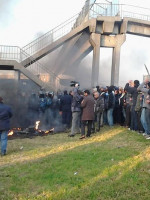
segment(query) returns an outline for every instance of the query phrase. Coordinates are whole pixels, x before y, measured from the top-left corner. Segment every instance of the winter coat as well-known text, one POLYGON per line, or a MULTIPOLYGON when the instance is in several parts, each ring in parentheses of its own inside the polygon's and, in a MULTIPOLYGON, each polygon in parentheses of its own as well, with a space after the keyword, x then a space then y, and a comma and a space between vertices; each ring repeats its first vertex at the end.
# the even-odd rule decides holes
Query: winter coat
POLYGON ((83 99, 83 98, 80 94, 79 96, 78 89, 76 88, 74 88, 73 93, 72 105, 71 106, 72 112, 81 112, 81 103, 83 99))
POLYGON ((138 92, 137 100, 136 103, 135 107, 135 111, 138 112, 142 109, 143 103, 142 104, 143 100, 143 96, 142 92, 138 92))
POLYGON ((95 113, 97 114, 98 113, 102 113, 104 110, 104 97, 103 96, 99 96, 99 98, 95 100, 95 113))
POLYGON ((0 103, 0 131, 4 131, 4 130, 8 131, 10 128, 10 119, 12 116, 12 111, 10 107, 9 106, 2 103, 0 103))
POLYGON ((72 99, 71 95, 65 94, 67 95, 63 95, 60 99, 60 106, 59 110, 62 111, 66 111, 71 112, 71 107, 72 99))
POLYGON ((138 93, 137 87, 131 87, 130 88, 129 83, 127 83, 124 89, 125 90, 132 95, 133 101, 133 106, 137 105, 136 104, 138 93))
POLYGON ((115 97, 113 93, 114 92, 112 92, 108 94, 108 109, 114 108, 115 106, 115 97))
POLYGON ((81 119, 84 120, 94 120, 94 102, 95 104, 94 99, 91 95, 87 95, 89 96, 84 97, 83 102, 82 100, 81 107, 83 108, 82 112, 82 116, 81 119))
POLYGON ((144 95, 143 107, 150 109, 150 104, 148 104, 146 100, 148 93, 149 89, 144 87, 145 85, 144 81, 143 83, 140 84, 138 88, 138 91, 140 91, 145 94, 144 95))

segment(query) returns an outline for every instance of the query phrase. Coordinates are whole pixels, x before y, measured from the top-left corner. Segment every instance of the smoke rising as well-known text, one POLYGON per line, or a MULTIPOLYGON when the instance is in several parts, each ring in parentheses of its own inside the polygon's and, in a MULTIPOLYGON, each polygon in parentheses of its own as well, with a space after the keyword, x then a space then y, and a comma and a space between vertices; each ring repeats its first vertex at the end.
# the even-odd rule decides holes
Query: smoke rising
POLYGON ((0 26, 6 27, 4 26, 6 26, 11 22, 13 21, 13 16, 12 9, 14 6, 19 0, 13 0, 9 1, 5 0, 1 0, 0 3, 0 18, 1 18, 0 22, 0 26))

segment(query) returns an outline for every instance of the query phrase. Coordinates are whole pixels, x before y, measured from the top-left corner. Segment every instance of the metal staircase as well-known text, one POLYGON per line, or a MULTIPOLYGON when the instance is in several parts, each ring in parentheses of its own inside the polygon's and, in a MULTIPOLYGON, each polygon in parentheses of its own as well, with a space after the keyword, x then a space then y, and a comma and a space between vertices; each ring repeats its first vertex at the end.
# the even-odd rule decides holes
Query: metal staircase
POLYGON ((17 61, 20 65, 26 67, 23 73, 28 74, 26 70, 30 71, 31 73, 35 75, 36 79, 37 77, 42 80, 41 85, 54 90, 56 89, 56 81, 57 83, 57 89, 61 87, 59 84, 60 80, 58 76, 48 69, 43 66, 38 60, 42 57, 50 53, 50 47, 52 51, 59 46, 63 46, 65 40, 58 44, 59 40, 64 37, 68 34, 68 40, 73 38, 77 35, 76 31, 77 27, 81 26, 81 30, 77 33, 80 34, 84 28, 86 28, 90 25, 86 24, 90 19, 96 18, 99 16, 113 16, 128 17, 140 19, 150 21, 150 10, 145 8, 136 7, 131 5, 127 5, 121 4, 123 5, 116 4, 96 3, 96 0, 90 5, 89 0, 87 0, 84 7, 83 7, 81 12, 71 18, 55 28, 33 41, 22 48, 22 49, 16 46, 6 46, 0 45, 0 60, 9 60, 7 61, 13 60, 17 61), (50 78, 46 83, 41 77, 45 74, 50 76, 50 78), (145 11, 149 12, 149 15, 145 15, 145 11), (71 37, 71 33, 73 33, 72 35, 71 37), (45 51, 42 50, 45 49, 45 51))
POLYGON ((113 16, 128 17, 140 19, 150 21, 150 11, 149 9, 130 5, 120 4, 96 3, 97 1, 96 0, 91 4, 89 6, 89 1, 86 1, 85 5, 82 9, 82 11, 63 23, 48 32, 40 37, 34 40, 33 41, 22 48, 27 54, 32 55, 33 55, 50 44, 54 42, 68 33, 83 23, 89 20, 89 19, 96 18, 99 16, 113 16), (146 11, 149 15, 145 15, 146 11))
POLYGON ((14 65, 14 69, 20 70, 22 73, 33 81, 38 85, 41 87, 43 87, 46 89, 51 90, 55 90, 56 85, 56 83, 58 87, 60 87, 59 84, 60 80, 59 79, 54 73, 49 70, 48 70, 42 65, 38 62, 36 62, 32 63, 33 58, 20 48, 21 47, 15 46, 8 46, 0 45, 0 65, 11 65, 9 64, 14 65), (22 66, 21 64, 23 60, 28 59, 26 58, 30 59, 30 64, 28 68, 27 69, 22 66), (49 75, 48 80, 44 81, 44 76, 46 76, 49 75))

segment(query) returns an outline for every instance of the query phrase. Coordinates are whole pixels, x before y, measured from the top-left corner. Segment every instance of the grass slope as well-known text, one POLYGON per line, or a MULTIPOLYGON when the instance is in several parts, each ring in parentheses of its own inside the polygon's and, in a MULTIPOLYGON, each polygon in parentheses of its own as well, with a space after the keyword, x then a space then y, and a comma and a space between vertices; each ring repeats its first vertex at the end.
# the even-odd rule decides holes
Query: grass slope
POLYGON ((143 136, 118 126, 114 127, 116 128, 111 129, 107 127, 102 128, 100 132, 95 134, 90 138, 79 140, 79 135, 77 135, 73 138, 67 137, 66 133, 44 136, 46 137, 36 137, 32 139, 24 139, 8 140, 8 155, 4 157, 0 157, 0 200, 7 200, 11 199, 16 200, 41 200, 39 199, 47 200, 88 200, 112 200, 116 199, 121 200, 139 200, 148 200, 150 197, 150 146, 149 148, 150 141, 145 140, 143 136))

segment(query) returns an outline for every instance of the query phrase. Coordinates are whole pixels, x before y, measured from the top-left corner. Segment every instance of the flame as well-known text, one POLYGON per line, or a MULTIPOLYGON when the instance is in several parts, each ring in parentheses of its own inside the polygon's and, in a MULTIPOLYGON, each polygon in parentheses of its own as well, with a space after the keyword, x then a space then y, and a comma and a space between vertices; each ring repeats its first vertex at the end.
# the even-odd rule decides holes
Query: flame
POLYGON ((49 130, 44 132, 47 134, 49 133, 49 130))
POLYGON ((13 128, 13 130, 16 130, 21 131, 21 128, 13 128))
POLYGON ((50 132, 54 131, 54 128, 53 128, 48 131, 50 132))
POLYGON ((54 131, 54 128, 51 129, 44 132, 46 133, 47 134, 54 131))
POLYGON ((35 130, 38 130, 40 122, 41 121, 36 121, 35 126, 35 130))
POLYGON ((12 131, 11 129, 8 134, 8 136, 12 136, 14 133, 13 129, 12 131))

